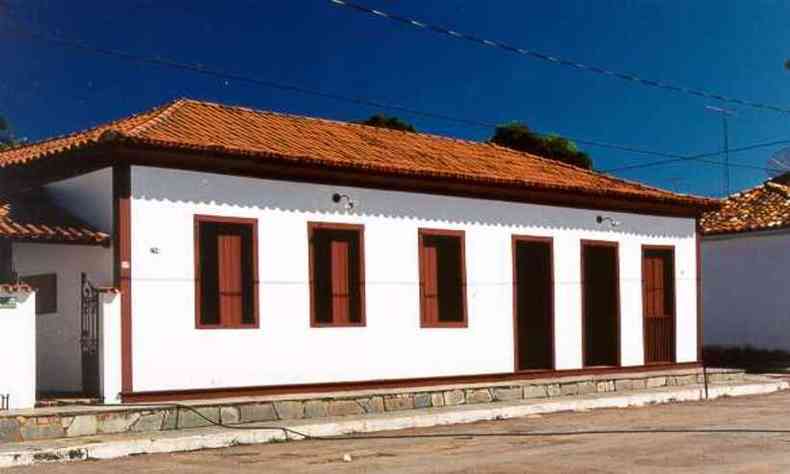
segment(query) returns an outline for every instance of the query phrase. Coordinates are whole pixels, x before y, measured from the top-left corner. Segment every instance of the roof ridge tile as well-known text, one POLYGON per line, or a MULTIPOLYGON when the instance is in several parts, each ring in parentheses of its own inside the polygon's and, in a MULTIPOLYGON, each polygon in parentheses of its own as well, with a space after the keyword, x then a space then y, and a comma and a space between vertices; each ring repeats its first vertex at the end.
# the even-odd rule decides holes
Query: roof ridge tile
POLYGON ((178 98, 151 111, 151 116, 146 119, 136 126, 125 132, 121 132, 121 134, 135 136, 154 126, 171 115, 177 109, 184 105, 185 100, 181 98, 178 98))

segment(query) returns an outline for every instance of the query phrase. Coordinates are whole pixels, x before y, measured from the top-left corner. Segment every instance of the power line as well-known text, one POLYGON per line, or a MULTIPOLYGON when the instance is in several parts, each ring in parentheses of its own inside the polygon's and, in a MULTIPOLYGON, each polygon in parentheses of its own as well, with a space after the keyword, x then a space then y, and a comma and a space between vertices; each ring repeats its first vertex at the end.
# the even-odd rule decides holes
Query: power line
MULTIPOLYGON (((227 72, 197 64, 184 63, 160 57, 139 55, 119 50, 93 46, 82 42, 29 31, 19 27, 12 27, 15 32, 30 39, 42 41, 55 46, 109 56, 137 63, 160 66, 225 79, 291 92, 320 97, 337 101, 353 103, 378 108, 394 110, 426 118, 437 119, 478 128, 491 129, 498 127, 495 123, 468 118, 464 118, 438 113, 425 111, 366 98, 347 96, 240 74, 227 72)), ((629 146, 562 135, 570 140, 585 145, 670 158, 682 158, 684 155, 629 146)), ((552 135, 540 132, 533 132, 544 137, 552 135)))
MULTIPOLYGON (((790 144, 790 140, 784 139, 768 142, 763 142, 744 146, 737 148, 730 148, 729 153, 746 151, 785 144, 790 144)), ((723 150, 718 152, 714 152, 695 155, 693 156, 703 158, 713 156, 717 156, 723 154, 723 150)))
MULTIPOLYGON (((145 56, 114 49, 97 47, 81 42, 30 31, 17 26, 10 28, 4 27, 13 30, 24 37, 64 48, 114 57, 136 63, 160 66, 225 79, 291 92, 373 107, 394 110, 418 116, 447 121, 478 128, 491 129, 497 127, 494 123, 468 118, 463 118, 415 109, 366 98, 347 96, 290 84, 282 83, 240 74, 227 72, 197 64, 184 63, 160 57, 145 56)), ((669 158, 664 160, 627 166, 603 171, 610 172, 653 166, 690 160, 720 165, 719 162, 700 158, 722 155, 721 151, 692 156, 651 150, 623 145, 565 136, 570 140, 585 145, 669 158)), ((758 168, 769 172, 769 169, 744 164, 730 163, 736 167, 758 168)), ((533 132, 542 136, 552 136, 548 133, 533 132)), ((739 150, 731 148, 731 153, 739 150)))
MULTIPOLYGON (((604 170, 602 172, 609 173, 658 166, 694 160, 693 161, 715 165, 724 166, 722 162, 704 159, 709 157, 723 155, 724 151, 705 153, 687 156, 682 158, 669 159, 623 166, 604 170)), ((760 143, 753 144, 737 148, 730 148, 728 153, 734 153, 775 146, 783 144, 790 144, 790 140, 779 140, 770 142, 760 143)), ((768 171, 779 171, 774 168, 746 164, 744 163, 734 163, 730 162, 728 166, 768 171)))
POLYGON ((619 79, 649 87, 711 99, 727 103, 736 104, 762 110, 785 113, 790 113, 790 108, 769 104, 750 101, 714 93, 700 89, 681 86, 657 80, 646 79, 634 74, 614 71, 601 67, 582 63, 530 49, 521 48, 497 41, 481 38, 477 36, 463 33, 445 27, 432 24, 411 18, 388 13, 344 0, 328 0, 333 4, 414 27, 485 46, 497 48, 513 53, 519 54, 546 62, 619 79))

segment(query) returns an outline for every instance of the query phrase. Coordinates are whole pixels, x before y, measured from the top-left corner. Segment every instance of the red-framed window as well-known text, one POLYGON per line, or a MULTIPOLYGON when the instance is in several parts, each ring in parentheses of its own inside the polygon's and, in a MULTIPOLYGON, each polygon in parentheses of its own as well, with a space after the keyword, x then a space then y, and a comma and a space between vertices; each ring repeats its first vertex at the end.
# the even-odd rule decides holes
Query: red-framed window
POLYGON ((309 246, 311 327, 322 327, 365 326, 364 273, 364 227, 360 225, 310 222, 308 226, 309 246))
POLYGON ((420 309, 422 327, 467 327, 465 253, 465 235, 463 231, 420 229, 419 234, 420 309))
POLYGON ((196 215, 194 219, 195 229, 195 259, 196 327, 200 329, 238 329, 259 327, 258 278, 258 258, 257 219, 196 215))

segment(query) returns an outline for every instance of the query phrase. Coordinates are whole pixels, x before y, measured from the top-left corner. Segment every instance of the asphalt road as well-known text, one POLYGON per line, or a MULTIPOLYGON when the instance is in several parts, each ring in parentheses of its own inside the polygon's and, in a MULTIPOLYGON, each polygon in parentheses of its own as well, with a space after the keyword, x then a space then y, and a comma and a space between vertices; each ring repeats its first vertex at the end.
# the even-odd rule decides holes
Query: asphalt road
POLYGON ((343 441, 305 441, 239 447, 190 453, 140 456, 110 461, 38 466, 8 470, 12 473, 128 473, 135 472, 238 473, 319 472, 348 473, 385 472, 401 473, 450 472, 486 473, 643 472, 674 472, 759 473, 790 472, 790 391, 765 396, 733 398, 707 402, 665 405, 643 408, 592 411, 585 413, 566 413, 519 419, 386 433, 399 435, 434 433, 452 433, 454 437, 439 439, 357 440, 343 441), (740 433, 620 434, 530 437, 468 437, 467 432, 559 431, 633 429, 691 429, 724 428, 760 428, 788 430, 787 433, 740 433), (350 456, 350 462, 343 459, 345 454, 350 456))

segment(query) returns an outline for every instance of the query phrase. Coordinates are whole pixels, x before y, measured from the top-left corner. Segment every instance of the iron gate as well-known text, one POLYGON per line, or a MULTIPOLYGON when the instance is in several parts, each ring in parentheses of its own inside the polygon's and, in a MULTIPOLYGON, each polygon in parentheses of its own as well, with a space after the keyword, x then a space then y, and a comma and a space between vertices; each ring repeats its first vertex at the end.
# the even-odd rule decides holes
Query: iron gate
POLYGON ((81 277, 81 335, 80 339, 82 358, 82 373, 83 395, 94 398, 99 397, 99 347, 100 329, 99 306, 99 293, 95 286, 89 281, 86 274, 82 272, 81 277))

